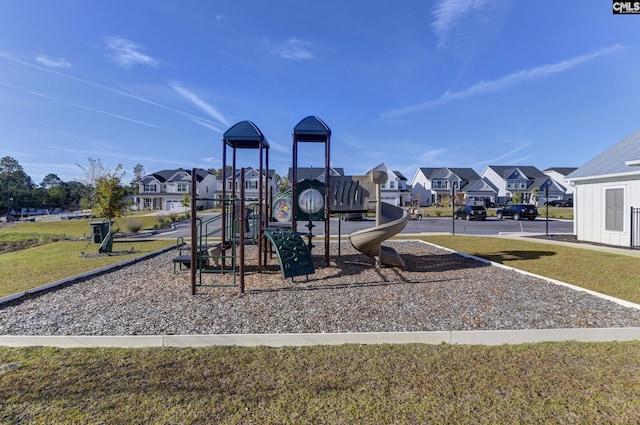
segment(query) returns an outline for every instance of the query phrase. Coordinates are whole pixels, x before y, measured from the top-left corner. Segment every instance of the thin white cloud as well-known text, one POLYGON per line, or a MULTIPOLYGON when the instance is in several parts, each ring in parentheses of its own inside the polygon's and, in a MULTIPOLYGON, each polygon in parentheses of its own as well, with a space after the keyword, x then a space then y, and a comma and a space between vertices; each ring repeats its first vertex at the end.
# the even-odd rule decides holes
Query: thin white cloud
POLYGON ((207 121, 197 118, 191 118, 194 122, 202 126, 210 129, 221 134, 223 134, 226 130, 221 128, 217 125, 211 123, 211 122, 207 121))
POLYGON ((438 39, 438 48, 446 47, 450 40, 455 37, 454 33, 457 31, 465 31, 469 21, 479 19, 475 16, 479 14, 483 15, 490 3, 488 0, 440 0, 434 8, 432 15, 434 19, 431 24, 431 28, 438 39))
POLYGON ((448 149, 446 148, 435 148, 437 149, 432 149, 425 152, 419 155, 420 161, 420 163, 428 163, 428 164, 432 163, 437 162, 436 159, 437 159, 442 155, 448 151, 448 149))
POLYGON ((271 140, 268 140, 268 141, 270 148, 277 152, 287 154, 291 154, 290 144, 289 146, 285 145, 281 143, 275 142, 271 140))
POLYGON ((520 163, 530 158, 530 156, 516 158, 512 157, 518 152, 528 148, 533 144, 533 141, 529 141, 527 142, 523 142, 513 149, 503 154, 493 158, 476 163, 474 166, 485 165, 498 164, 503 161, 512 164, 520 163))
POLYGON ((214 107, 207 103, 194 93, 175 82, 173 82, 168 85, 183 97, 192 103, 201 110, 213 118, 226 126, 229 126, 227 119, 214 107))
MULTIPOLYGON (((195 120, 200 120, 203 122, 208 122, 208 120, 180 110, 163 105, 145 98, 94 82, 52 69, 44 67, 15 58, 8 53, 0 51, 0 58, 32 68, 59 76, 107 91, 115 94, 133 99, 156 107, 165 110, 176 113, 195 120)), ((210 123, 209 124, 214 125, 214 123, 210 123)))
MULTIPOLYGON (((148 162, 171 164, 184 167, 185 161, 163 158, 157 158, 136 154, 129 152, 124 152, 120 149, 107 149, 96 152, 96 149, 84 150, 62 148, 55 146, 50 146, 51 149, 61 152, 81 157, 103 157, 120 159, 125 158, 129 161, 148 162)), ((91 141, 83 140, 83 144, 91 144, 91 141)))
POLYGON ((72 64, 65 59, 61 58, 52 58, 45 55, 39 55, 35 57, 36 61, 48 67, 53 68, 72 68, 72 64))
POLYGON ((68 105, 118 119, 126 121, 148 127, 164 131, 169 131, 150 123, 102 110, 80 104, 75 102, 71 102, 49 96, 42 93, 14 85, 0 82, 0 85, 18 90, 39 97, 52 101, 68 105))
POLYGON ((292 37, 280 43, 273 48, 274 53, 283 59, 300 60, 311 60, 315 58, 313 51, 314 45, 312 42, 292 37))
POLYGON ((119 66, 124 69, 129 69, 138 64, 147 65, 154 67, 157 67, 159 63, 155 58, 141 52, 143 46, 130 40, 119 37, 107 37, 105 41, 107 49, 110 51, 106 56, 113 61, 119 66))
POLYGON ((529 81, 543 78, 569 70, 587 62, 591 61, 601 56, 615 51, 625 47, 617 44, 594 52, 552 64, 545 65, 528 70, 522 70, 492 81, 482 81, 464 90, 457 92, 446 91, 441 97, 423 102, 413 105, 384 111, 379 115, 383 118, 388 118, 406 115, 420 111, 428 108, 455 101, 496 92, 503 91, 516 85, 529 81))

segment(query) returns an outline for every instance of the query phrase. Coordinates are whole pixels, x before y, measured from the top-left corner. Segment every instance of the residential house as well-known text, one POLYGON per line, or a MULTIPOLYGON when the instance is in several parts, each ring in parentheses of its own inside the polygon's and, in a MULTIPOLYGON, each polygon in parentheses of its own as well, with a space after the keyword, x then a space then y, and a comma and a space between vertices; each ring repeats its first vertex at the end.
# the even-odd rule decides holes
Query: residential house
MULTIPOLYGON (((244 168, 244 195, 246 200, 257 200, 259 197, 259 189, 260 171, 252 167, 244 168)), ((226 185, 226 196, 230 197, 233 192, 233 186, 235 183, 235 192, 237 198, 239 195, 239 189, 241 169, 236 169, 234 176, 231 169, 226 169, 224 180, 226 185)), ((274 194, 278 192, 278 185, 277 176, 274 169, 268 170, 268 188, 262 188, 268 190, 264 192, 263 199, 270 194, 274 194)), ((220 180, 216 190, 216 195, 221 196, 222 192, 222 184, 220 180)), ((265 180, 263 174, 262 179, 264 185, 265 180)))
POLYGON ((411 182, 412 198, 421 206, 441 205, 446 200, 450 199, 452 195, 452 187, 456 187, 456 204, 480 204, 488 206, 496 201, 497 189, 489 181, 482 178, 472 168, 454 168, 443 167, 439 168, 418 168, 411 182))
MULTIPOLYGON (((191 193, 192 170, 185 170, 180 168, 173 170, 164 170, 143 176, 139 184, 139 194, 134 196, 134 209, 143 210, 158 210, 180 212, 186 211, 188 207, 184 205, 185 194, 191 193)), ((216 176, 204 169, 197 169, 196 174, 196 188, 198 197, 203 198, 197 202, 197 208, 211 208, 213 204, 213 199, 217 185, 216 176)))
POLYGON ((558 199, 563 199, 566 188, 555 181, 550 177, 542 172, 534 166, 487 166, 480 175, 498 189, 496 204, 501 205, 505 205, 518 199, 520 203, 539 205, 543 205, 547 200, 558 199))
POLYGON ((594 158, 567 176, 567 180, 574 185, 574 230, 579 240, 625 247, 640 248, 640 130, 638 130, 594 158))
POLYGON ((566 176, 568 175, 577 169, 576 167, 550 167, 542 172, 547 175, 553 179, 557 183, 565 188, 564 199, 573 199, 573 186, 566 180, 566 176))
POLYGON ((385 164, 383 162, 372 170, 387 172, 387 181, 380 185, 381 195, 381 201, 397 206, 404 206, 410 204, 411 200, 411 191, 410 186, 407 185, 407 179, 401 172, 392 170, 385 164))

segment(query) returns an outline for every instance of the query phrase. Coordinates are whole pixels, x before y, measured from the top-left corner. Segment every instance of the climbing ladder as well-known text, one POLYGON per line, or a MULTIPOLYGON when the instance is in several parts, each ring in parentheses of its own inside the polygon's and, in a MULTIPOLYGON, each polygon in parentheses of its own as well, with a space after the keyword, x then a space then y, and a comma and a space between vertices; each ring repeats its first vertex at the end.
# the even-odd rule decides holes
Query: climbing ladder
POLYGON ((292 281, 295 276, 306 275, 308 281, 308 275, 315 272, 311 255, 307 245, 304 242, 299 233, 290 230, 280 231, 275 231, 265 230, 264 234, 271 243, 274 248, 279 261, 280 266, 283 277, 291 277, 292 281))

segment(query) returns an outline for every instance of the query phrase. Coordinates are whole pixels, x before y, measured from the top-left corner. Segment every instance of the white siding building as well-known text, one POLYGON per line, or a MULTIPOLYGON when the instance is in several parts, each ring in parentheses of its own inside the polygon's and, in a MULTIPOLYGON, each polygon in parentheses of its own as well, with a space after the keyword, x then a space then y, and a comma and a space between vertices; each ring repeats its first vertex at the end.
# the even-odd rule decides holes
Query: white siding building
POLYGON ((566 179, 574 185, 574 230, 579 240, 624 247, 640 247, 640 213, 633 214, 634 209, 640 208, 640 130, 638 130, 568 175, 566 179))

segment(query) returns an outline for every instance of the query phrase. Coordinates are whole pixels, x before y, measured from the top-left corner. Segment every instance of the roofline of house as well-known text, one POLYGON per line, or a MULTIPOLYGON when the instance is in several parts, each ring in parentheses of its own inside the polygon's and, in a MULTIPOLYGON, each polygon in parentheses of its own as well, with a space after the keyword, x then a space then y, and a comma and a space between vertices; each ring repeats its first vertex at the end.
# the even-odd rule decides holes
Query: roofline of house
POLYGON ((572 182, 580 182, 584 181, 597 180, 614 178, 634 176, 636 175, 640 176, 640 170, 636 170, 638 171, 633 171, 620 173, 616 173, 597 175, 578 177, 571 178, 571 177, 566 178, 567 181, 572 182))

